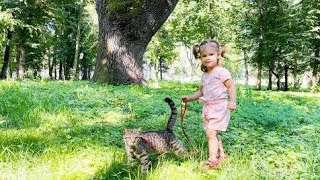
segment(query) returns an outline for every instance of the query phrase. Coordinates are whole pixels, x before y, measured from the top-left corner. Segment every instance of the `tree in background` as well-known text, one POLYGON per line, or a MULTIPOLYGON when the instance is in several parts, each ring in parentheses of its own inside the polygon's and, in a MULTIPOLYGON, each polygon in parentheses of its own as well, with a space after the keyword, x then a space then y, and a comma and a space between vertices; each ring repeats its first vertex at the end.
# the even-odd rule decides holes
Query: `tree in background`
POLYGON ((311 86, 314 86, 320 83, 320 72, 319 74, 320 68, 320 15, 320 0, 303 0, 305 1, 300 1, 297 5, 298 7, 301 11, 296 12, 301 14, 299 16, 305 18, 305 21, 303 21, 303 25, 305 25, 305 31, 303 31, 304 39, 308 41, 309 47, 308 45, 310 51, 306 55, 310 60, 310 65, 312 73, 311 82, 311 86))
POLYGON ((93 80, 97 82, 103 82, 111 84, 128 84, 132 83, 139 84, 144 84, 142 67, 143 61, 143 55, 151 39, 168 17, 176 5, 179 0, 115 0, 111 1, 105 0, 96 0, 96 6, 99 19, 99 46, 96 66, 93 80))
POLYGON ((16 70, 10 68, 11 75, 13 71, 17 73, 17 79, 23 79, 26 77, 35 78, 45 76, 39 73, 48 70, 50 78, 70 79, 72 78, 77 79, 75 74, 71 74, 72 70, 76 69, 75 73, 79 72, 86 71, 85 79, 90 79, 88 71, 93 69, 91 68, 96 52, 96 39, 97 33, 93 24, 93 20, 89 18, 88 6, 93 4, 86 0, 79 2, 74 0, 60 1, 36 1, 30 0, 16 1, 0 1, 0 11, 2 16, 7 18, 1 18, 0 24, 1 28, 0 35, 4 41, 9 42, 8 37, 11 37, 10 44, 6 43, 6 55, 0 55, 4 59, 1 74, 3 76, 9 67, 16 66, 16 70), (78 58, 81 51, 85 57, 79 62, 78 58), (85 68, 87 70, 79 69, 79 63, 81 68, 85 68))
POLYGON ((144 63, 154 66, 154 68, 156 71, 156 77, 158 80, 160 70, 164 70, 160 66, 161 62, 166 64, 167 66, 173 63, 177 56, 177 52, 175 50, 175 45, 172 37, 165 28, 167 27, 165 26, 164 26, 157 32, 148 46, 147 50, 145 54, 145 59, 144 63))
MULTIPOLYGON (((17 55, 16 70, 18 79, 24 79, 27 68, 27 64, 26 63, 29 52, 27 50, 28 48, 37 46, 37 42, 32 41, 42 35, 42 29, 46 20, 49 16, 50 2, 46 2, 40 1, 41 2, 27 1, 3 1, 0 3, 0 7, 10 15, 10 19, 4 20, 8 23, 5 23, 5 28, 10 38, 7 38, 10 42, 13 41, 10 45, 6 47, 7 54, 5 55, 4 64, 7 68, 10 59, 9 55, 12 48, 11 45, 15 45, 17 55)), ((1 73, 2 74, 6 73, 7 70, 4 68, 1 73)))
MULTIPOLYGON (((2 67, 0 73, 0 79, 4 79, 8 78, 7 76, 8 72, 11 49, 11 46, 13 37, 13 28, 16 22, 12 20, 13 12, 0 12, 0 29, 4 30, 0 33, 5 35, 2 37, 0 36, 0 38, 4 43, 5 48, 3 58, 3 62, 2 67)), ((1 43, 0 45, 0 49, 2 49, 1 43)), ((0 56, 1 58, 1 54, 0 56)))

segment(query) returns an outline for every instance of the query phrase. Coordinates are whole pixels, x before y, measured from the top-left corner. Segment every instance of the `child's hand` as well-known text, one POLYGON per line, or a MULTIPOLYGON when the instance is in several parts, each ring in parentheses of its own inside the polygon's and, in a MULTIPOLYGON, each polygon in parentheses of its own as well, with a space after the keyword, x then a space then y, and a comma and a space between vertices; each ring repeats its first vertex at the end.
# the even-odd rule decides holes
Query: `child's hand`
POLYGON ((228 107, 229 110, 235 110, 237 107, 236 103, 234 102, 229 102, 228 107))
POLYGON ((185 103, 189 102, 188 96, 183 96, 182 95, 181 100, 185 103))

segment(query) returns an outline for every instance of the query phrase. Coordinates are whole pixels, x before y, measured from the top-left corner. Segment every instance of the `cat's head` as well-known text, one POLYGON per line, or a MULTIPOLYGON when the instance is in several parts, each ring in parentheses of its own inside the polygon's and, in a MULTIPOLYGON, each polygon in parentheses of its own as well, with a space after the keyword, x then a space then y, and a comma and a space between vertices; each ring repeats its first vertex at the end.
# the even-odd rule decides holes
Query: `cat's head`
POLYGON ((124 141, 130 144, 136 144, 138 140, 141 136, 141 129, 139 128, 135 129, 124 129, 124 136, 123 134, 124 141))

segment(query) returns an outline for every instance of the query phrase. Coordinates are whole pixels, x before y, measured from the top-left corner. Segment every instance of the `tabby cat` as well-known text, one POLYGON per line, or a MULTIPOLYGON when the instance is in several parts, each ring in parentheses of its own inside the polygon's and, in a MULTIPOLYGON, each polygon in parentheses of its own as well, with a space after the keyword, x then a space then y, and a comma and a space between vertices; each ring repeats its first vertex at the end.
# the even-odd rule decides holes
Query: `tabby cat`
POLYGON ((173 101, 169 98, 165 98, 165 100, 169 105, 171 109, 171 115, 168 121, 167 126, 165 130, 153 131, 141 132, 141 129, 125 129, 124 132, 124 137, 123 135, 127 156, 128 156, 128 160, 131 164, 137 157, 141 163, 141 169, 142 173, 146 173, 148 170, 148 162, 149 164, 148 154, 151 152, 156 152, 157 154, 161 154, 172 151, 178 156, 185 155, 187 154, 187 151, 180 140, 177 138, 173 132, 173 128, 177 117, 177 109, 173 101))

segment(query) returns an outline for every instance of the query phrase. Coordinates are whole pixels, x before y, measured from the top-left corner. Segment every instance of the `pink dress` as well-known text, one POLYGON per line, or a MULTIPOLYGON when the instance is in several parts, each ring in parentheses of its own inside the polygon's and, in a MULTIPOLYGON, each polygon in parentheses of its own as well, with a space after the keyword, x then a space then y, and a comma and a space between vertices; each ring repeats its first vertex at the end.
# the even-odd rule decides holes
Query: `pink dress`
POLYGON ((198 99, 204 103, 202 115, 204 123, 204 128, 207 129, 222 131, 226 131, 230 118, 230 111, 228 108, 228 96, 227 89, 224 84, 225 81, 231 78, 230 72, 226 69, 222 67, 216 67, 213 71, 203 74, 201 80, 201 84, 203 96, 198 99))

